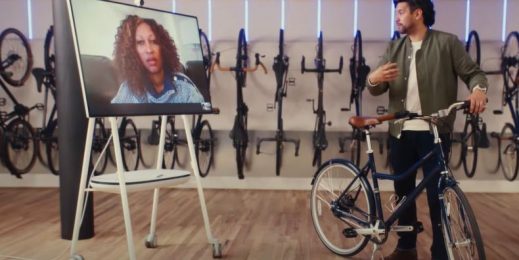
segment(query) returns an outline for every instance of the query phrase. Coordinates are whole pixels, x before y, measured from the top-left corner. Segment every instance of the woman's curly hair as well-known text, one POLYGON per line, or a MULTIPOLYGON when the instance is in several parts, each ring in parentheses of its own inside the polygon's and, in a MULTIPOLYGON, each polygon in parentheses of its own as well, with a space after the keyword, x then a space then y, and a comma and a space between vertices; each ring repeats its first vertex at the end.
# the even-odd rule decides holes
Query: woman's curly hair
POLYGON ((142 63, 137 52, 135 36, 137 28, 140 24, 145 23, 150 26, 155 35, 160 48, 164 72, 170 71, 174 74, 179 71, 181 67, 176 47, 168 32, 162 26, 152 19, 141 18, 136 15, 128 15, 121 23, 117 30, 115 38, 114 49, 113 55, 115 64, 119 71, 119 75, 126 81, 131 90, 139 95, 143 95, 145 92, 144 87, 149 81, 146 68, 142 63))

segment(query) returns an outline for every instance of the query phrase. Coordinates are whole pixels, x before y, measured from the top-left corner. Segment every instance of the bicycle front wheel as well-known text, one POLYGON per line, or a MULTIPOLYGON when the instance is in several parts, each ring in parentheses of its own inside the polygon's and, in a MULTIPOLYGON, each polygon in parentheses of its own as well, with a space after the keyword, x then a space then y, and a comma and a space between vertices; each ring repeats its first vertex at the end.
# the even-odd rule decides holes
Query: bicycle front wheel
POLYGON ((337 255, 346 256, 353 256, 362 250, 368 242, 371 237, 359 235, 347 237, 344 234, 346 229, 351 229, 362 228, 354 218, 366 223, 371 223, 371 218, 374 214, 373 199, 368 183, 364 177, 358 177, 360 170, 355 166, 349 162, 342 160, 334 160, 324 163, 315 176, 311 194, 311 211, 314 227, 320 239, 326 247, 337 255), (343 218, 337 217, 334 213, 334 207, 338 207, 342 211, 352 216, 350 218, 343 218), (345 191, 343 196, 340 195, 345 191))
POLYGON ((454 186, 452 187, 446 187, 443 191, 442 227, 444 235, 446 249, 450 259, 454 260, 455 259, 486 259, 483 242, 477 222, 469 203, 464 194, 458 186, 454 186))
POLYGON ((23 86, 25 82, 29 77, 33 64, 33 55, 28 41, 24 35, 18 30, 14 28, 9 28, 0 33, 0 60, 3 66, 1 75, 7 83, 16 87, 23 86))
POLYGON ((211 166, 213 162, 214 150, 214 143, 215 141, 214 134, 208 121, 204 120, 201 124, 199 132, 199 136, 195 137, 195 148, 196 156, 198 164, 199 172, 201 177, 206 177, 208 174, 211 166))
POLYGON ((519 154, 517 150, 517 146, 514 140, 515 138, 514 131, 515 133, 515 128, 511 124, 507 123, 503 128, 500 135, 500 150, 501 162, 502 170, 504 175, 507 180, 512 181, 516 179, 518 172, 519 166, 519 159, 518 161, 519 154))
POLYGON ((463 168, 465 173, 467 177, 472 178, 474 175, 476 170, 478 154, 478 150, 479 138, 480 134, 477 128, 475 128, 472 122, 472 119, 468 119, 466 122, 463 133, 461 147, 462 145, 462 153, 461 157, 462 157, 463 168))
POLYGON ((29 172, 32 168, 36 159, 36 149, 34 139, 34 131, 31 125, 25 120, 17 118, 10 122, 7 126, 4 134, 5 134, 4 145, 3 143, 5 165, 14 176, 21 177, 20 175, 29 172))

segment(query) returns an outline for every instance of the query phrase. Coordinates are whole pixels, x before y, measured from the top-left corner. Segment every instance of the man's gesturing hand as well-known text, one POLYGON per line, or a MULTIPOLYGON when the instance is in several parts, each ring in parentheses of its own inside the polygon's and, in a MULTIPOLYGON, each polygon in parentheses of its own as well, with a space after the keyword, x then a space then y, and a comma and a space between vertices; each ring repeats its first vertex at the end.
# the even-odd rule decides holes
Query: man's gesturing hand
POLYGON ((399 73, 399 71, 396 63, 391 63, 389 62, 379 67, 370 74, 368 78, 369 82, 374 85, 377 85, 383 82, 386 82, 395 80, 399 73))

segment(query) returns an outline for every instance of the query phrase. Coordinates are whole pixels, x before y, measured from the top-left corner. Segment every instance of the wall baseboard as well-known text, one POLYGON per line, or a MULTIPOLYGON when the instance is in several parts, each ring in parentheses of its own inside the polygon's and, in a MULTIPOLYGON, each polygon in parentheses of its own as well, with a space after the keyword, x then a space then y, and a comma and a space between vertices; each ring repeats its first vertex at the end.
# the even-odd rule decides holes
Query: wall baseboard
MULTIPOLYGON (((220 176, 212 177, 210 176, 206 178, 202 178, 202 184, 205 189, 241 189, 264 190, 311 190, 311 178, 268 177, 248 177, 242 180, 237 179, 237 177, 226 176, 220 176)), ((59 187, 59 177, 48 174, 35 174, 30 173, 23 175, 23 179, 18 179, 12 175, 4 174, 0 174, 0 188, 15 187, 59 187)), ((460 186, 466 192, 495 193, 519 193, 519 181, 511 182, 504 180, 460 180, 460 186)), ((392 182, 388 181, 380 181, 380 187, 381 191, 392 191, 393 187, 392 182)), ((196 188, 194 176, 186 183, 176 187, 183 188, 196 188)))

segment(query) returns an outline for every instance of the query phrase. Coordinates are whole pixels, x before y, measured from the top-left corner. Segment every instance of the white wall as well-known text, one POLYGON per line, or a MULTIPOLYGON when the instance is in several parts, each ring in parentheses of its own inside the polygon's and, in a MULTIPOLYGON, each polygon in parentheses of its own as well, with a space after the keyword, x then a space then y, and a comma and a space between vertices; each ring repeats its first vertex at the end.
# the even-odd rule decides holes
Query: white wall
MULTIPOLYGON (((267 75, 257 72, 248 76, 247 86, 244 90, 245 100, 249 107, 249 130, 272 134, 276 127, 276 112, 266 112, 266 105, 273 102, 275 79, 271 70, 273 58, 277 53, 277 38, 282 19, 281 0, 248 0, 249 14, 245 15, 245 0, 212 0, 210 9, 207 0, 146 0, 146 6, 170 11, 175 3, 176 11, 197 16, 200 27, 211 35, 213 50, 222 52, 221 62, 223 66, 233 65, 238 29, 245 27, 248 16, 248 36, 250 53, 259 52, 266 56, 262 59, 269 70, 267 75)), ((344 57, 344 74, 326 74, 324 91, 325 107, 328 119, 334 123, 328 129, 332 132, 351 131, 346 119, 353 113, 340 112, 340 108, 345 106, 350 94, 351 85, 347 69, 350 54, 355 23, 362 32, 364 40, 364 51, 367 62, 373 68, 382 54, 391 33, 391 6, 387 0, 358 0, 357 22, 353 21, 355 0, 322 0, 320 25, 324 35, 324 53, 329 69, 338 66, 340 56, 344 57)), ((316 98, 317 92, 315 75, 310 73, 300 74, 301 57, 305 55, 307 67, 312 67, 318 28, 318 0, 285 0, 285 47, 290 60, 289 77, 295 78, 296 86, 290 87, 284 108, 285 130, 298 132, 305 139, 311 140, 311 131, 314 126, 314 115, 306 98, 316 98)), ((482 65, 483 70, 498 70, 502 33, 503 0, 471 0, 469 28, 477 30, 483 42, 482 65)), ((214 105, 220 108, 221 114, 208 116, 214 129, 227 131, 231 128, 235 111, 235 81, 231 73, 215 72, 212 79, 211 91, 214 105)), ((436 0, 436 24, 433 28, 454 33, 461 39, 465 38, 466 0, 436 0)), ((52 0, 32 0, 32 44, 35 66, 43 66, 43 38, 52 20, 52 0)), ((9 27, 16 27, 28 36, 29 30, 27 0, 0 0, 0 30, 9 27)), ((488 112, 483 115, 490 131, 498 131, 511 118, 507 112, 498 116, 491 114, 492 110, 500 108, 502 83, 499 76, 489 76, 490 83, 488 112)), ((21 88, 10 88, 24 104, 33 104, 42 100, 42 94, 36 93, 33 77, 21 88)), ((519 29, 519 17, 513 14, 519 9, 519 0, 508 0, 506 32, 519 29)), ((376 106, 387 104, 387 96, 372 97, 366 92, 364 98, 364 114, 374 114, 376 106)), ((150 118, 137 118, 138 126, 142 128, 150 128, 150 118)), ((233 152, 229 141, 221 141, 219 151, 233 152)), ((332 158, 337 150, 334 139, 327 151, 332 158)), ((40 126, 40 116, 33 114, 31 120, 36 127, 40 126)), ((460 100, 468 94, 464 86, 460 85, 460 100)), ((303 148, 303 153, 311 154, 311 147, 308 142, 303 148)), ((252 175, 262 175, 261 168, 252 168, 252 175)), ((224 164, 231 167, 225 159, 216 162, 219 168, 224 164)), ((461 131, 462 120, 457 120, 456 131, 461 131)), ((310 172, 314 171, 306 160, 303 164, 310 172)), ((386 127, 381 125, 376 131, 385 131, 386 127)), ((288 155, 287 160, 299 161, 288 155)), ((134 0, 120 0, 132 4, 134 0)), ((251 139, 251 146, 255 146, 255 141, 251 139)))

